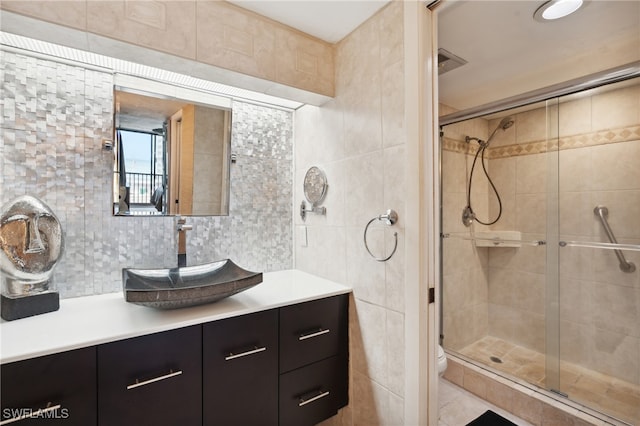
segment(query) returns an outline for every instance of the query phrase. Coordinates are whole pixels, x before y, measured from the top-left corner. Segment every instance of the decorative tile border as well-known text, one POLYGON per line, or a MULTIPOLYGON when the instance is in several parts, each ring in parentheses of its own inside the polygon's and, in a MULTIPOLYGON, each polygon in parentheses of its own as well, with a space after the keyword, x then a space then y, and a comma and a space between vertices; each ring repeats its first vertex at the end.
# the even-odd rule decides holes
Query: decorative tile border
MULTIPOLYGON (((493 147, 488 149, 486 158, 491 159, 495 159, 545 153, 551 151, 572 149, 640 140, 640 125, 637 125, 615 129, 611 129, 590 133, 575 135, 565 136, 558 139, 535 141, 527 143, 493 147)), ((443 150, 459 153, 474 155, 477 148, 464 142, 445 137, 442 144, 443 150)))

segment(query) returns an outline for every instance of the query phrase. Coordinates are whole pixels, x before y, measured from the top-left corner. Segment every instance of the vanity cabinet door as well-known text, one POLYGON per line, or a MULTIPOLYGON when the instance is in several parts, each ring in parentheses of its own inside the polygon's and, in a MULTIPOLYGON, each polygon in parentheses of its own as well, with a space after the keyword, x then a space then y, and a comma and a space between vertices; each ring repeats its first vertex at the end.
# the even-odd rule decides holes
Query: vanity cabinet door
POLYGON ((281 375, 280 380, 280 426, 310 426, 318 423, 336 414, 339 408, 344 407, 348 402, 348 365, 345 358, 340 356, 335 356, 281 375))
POLYGON ((203 425, 208 426, 262 426, 277 425, 278 421, 278 310, 276 309, 208 323, 203 325, 203 425))
POLYGON ((348 352, 348 295, 340 295, 284 307, 280 309, 280 372, 284 373, 311 363, 320 360, 336 355, 340 352, 348 352))
POLYGON ((202 369, 202 327, 199 325, 190 327, 148 335, 102 345, 98 347, 98 413, 100 426, 119 426, 126 425, 183 426, 200 425, 202 421, 201 377, 202 369))
POLYGON ((32 425, 50 425, 87 426, 96 424, 96 358, 95 347, 91 347, 5 364, 0 367, 1 385, 1 403, 0 420, 1 424, 32 425), (31 414, 33 418, 12 422, 8 420, 27 416, 31 414))

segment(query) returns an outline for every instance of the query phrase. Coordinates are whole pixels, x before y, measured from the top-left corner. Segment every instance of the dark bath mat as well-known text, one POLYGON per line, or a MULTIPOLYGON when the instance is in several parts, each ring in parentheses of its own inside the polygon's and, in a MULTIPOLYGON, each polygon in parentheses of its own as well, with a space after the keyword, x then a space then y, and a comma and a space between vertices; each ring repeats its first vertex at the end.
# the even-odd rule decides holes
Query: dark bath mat
POLYGON ((467 426, 517 426, 517 425, 494 412, 488 409, 486 412, 474 420, 467 424, 467 426))

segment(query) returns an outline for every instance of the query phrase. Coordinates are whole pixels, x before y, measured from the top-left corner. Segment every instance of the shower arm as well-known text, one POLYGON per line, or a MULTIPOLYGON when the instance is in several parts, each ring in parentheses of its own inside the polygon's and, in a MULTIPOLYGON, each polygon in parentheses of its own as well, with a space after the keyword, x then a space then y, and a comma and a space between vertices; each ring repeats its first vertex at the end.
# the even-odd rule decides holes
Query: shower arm
MULTIPOLYGON (((607 207, 603 206, 596 206, 594 209, 594 213, 600 220, 607 236, 612 244, 617 244, 617 241, 607 221, 608 211, 607 207)), ((621 250, 615 249, 614 251, 619 261, 620 268, 623 272, 630 273, 634 272, 636 269, 635 264, 626 260, 621 250)))

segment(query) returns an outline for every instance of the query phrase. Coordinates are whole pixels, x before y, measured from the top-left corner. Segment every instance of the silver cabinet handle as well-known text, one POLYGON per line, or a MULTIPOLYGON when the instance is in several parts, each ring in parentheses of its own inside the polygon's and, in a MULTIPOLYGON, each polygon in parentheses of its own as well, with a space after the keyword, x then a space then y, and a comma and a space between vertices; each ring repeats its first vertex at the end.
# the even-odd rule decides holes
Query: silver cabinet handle
POLYGON ((42 414, 57 410, 61 408, 61 405, 59 404, 52 406, 48 403, 46 408, 41 408, 37 410, 20 410, 21 411, 25 411, 24 414, 0 422, 0 426, 31 418, 40 417, 42 414))
POLYGON ((308 399, 303 398, 305 397, 300 397, 299 400, 299 407, 302 407, 308 404, 328 396, 331 393, 328 391, 318 391, 318 393, 312 397, 308 399))
POLYGON ((330 329, 321 329, 318 331, 307 334, 303 334, 299 336, 299 341, 301 341, 312 338, 329 333, 330 329))
POLYGON ((132 384, 127 386, 126 389, 129 390, 156 382, 171 378, 182 374, 184 372, 181 370, 174 372, 171 369, 168 374, 151 379, 140 382, 137 378, 136 382, 132 384))
POLYGON ((258 348, 259 347, 254 347, 254 349, 246 351, 241 353, 235 354, 231 352, 228 356, 225 357, 226 362, 227 361, 246 356, 254 354, 265 351, 267 349, 266 347, 262 347, 258 348))

